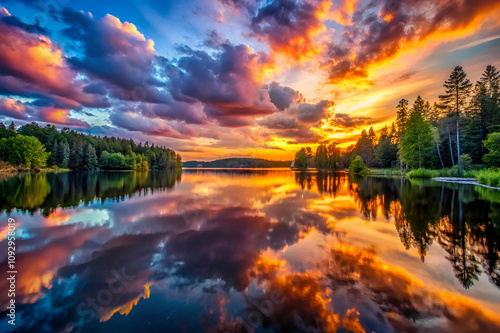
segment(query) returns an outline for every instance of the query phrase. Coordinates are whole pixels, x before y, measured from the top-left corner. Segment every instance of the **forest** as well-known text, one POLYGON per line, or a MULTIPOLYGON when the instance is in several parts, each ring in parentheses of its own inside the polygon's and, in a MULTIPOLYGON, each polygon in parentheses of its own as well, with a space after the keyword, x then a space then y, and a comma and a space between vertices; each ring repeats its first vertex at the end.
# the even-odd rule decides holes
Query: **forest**
POLYGON ((432 104, 419 96, 411 103, 405 99, 400 100, 396 108, 396 121, 381 129, 378 137, 372 127, 362 131, 355 145, 342 149, 333 142, 328 145, 320 144, 314 153, 310 147, 303 148, 296 153, 294 166, 299 168, 314 167, 322 169, 343 169, 348 167, 352 161, 358 158, 369 168, 398 168, 405 171, 422 168, 435 169, 449 169, 462 176, 465 170, 500 167, 500 72, 493 66, 488 66, 474 85, 461 66, 456 66, 443 85, 443 94, 439 96, 439 101, 432 104))
POLYGON ((150 169, 161 170, 169 170, 182 169, 181 156, 170 149, 146 142, 137 144, 131 139, 125 139, 113 137, 99 137, 64 128, 60 131, 53 125, 48 124, 44 128, 35 122, 29 123, 17 128, 13 121, 8 127, 0 121, 0 160, 7 162, 20 169, 33 169, 38 170, 46 167, 79 170, 129 170, 142 171, 150 169))

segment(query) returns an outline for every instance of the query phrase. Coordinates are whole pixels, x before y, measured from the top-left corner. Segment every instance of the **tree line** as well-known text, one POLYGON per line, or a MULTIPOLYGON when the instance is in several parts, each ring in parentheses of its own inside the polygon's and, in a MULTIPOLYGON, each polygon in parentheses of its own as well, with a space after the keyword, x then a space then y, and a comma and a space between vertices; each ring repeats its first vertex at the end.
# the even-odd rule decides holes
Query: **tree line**
POLYGON ((455 168, 460 173, 474 165, 481 166, 500 166, 500 73, 494 66, 488 65, 480 78, 474 85, 469 79, 461 66, 455 67, 449 77, 444 83, 444 92, 432 106, 419 95, 410 107, 409 100, 401 99, 396 108, 396 121, 389 126, 382 128, 378 137, 372 127, 362 131, 356 143, 344 149, 337 148, 336 143, 320 144, 314 153, 310 147, 300 149, 295 156, 294 166, 299 168, 312 167, 324 169, 346 169, 355 157, 359 157, 366 166, 384 168, 394 167, 409 168, 455 168))
POLYGON ((8 127, 0 121, 0 160, 8 162, 14 166, 30 169, 40 169, 46 166, 79 170, 132 170, 141 171, 150 169, 163 170, 182 169, 181 156, 170 149, 147 142, 137 144, 131 139, 125 139, 113 137, 99 137, 88 134, 80 133, 65 127, 59 131, 55 126, 49 124, 44 127, 35 122, 26 124, 17 129, 13 121, 8 127))

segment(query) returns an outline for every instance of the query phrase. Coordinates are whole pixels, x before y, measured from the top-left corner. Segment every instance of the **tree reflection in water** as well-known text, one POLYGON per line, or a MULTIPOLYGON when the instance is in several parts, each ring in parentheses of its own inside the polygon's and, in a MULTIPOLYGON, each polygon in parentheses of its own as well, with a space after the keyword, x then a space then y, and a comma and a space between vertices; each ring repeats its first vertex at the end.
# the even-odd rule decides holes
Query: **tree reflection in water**
POLYGON ((99 172, 74 171, 59 173, 21 173, 0 182, 0 214, 4 212, 11 212, 15 209, 33 214, 40 209, 44 216, 48 216, 58 208, 76 207, 81 203, 88 204, 99 198, 103 203, 106 199, 120 201, 137 193, 142 194, 153 193, 157 191, 162 191, 173 188, 175 184, 181 180, 181 172, 150 171, 138 172, 99 172))
POLYGON ((491 282, 500 287, 500 266, 499 261, 500 245, 500 191, 480 187, 449 183, 440 183, 428 180, 407 180, 402 178, 364 177, 339 173, 296 174, 296 181, 303 187, 316 179, 318 191, 335 195, 339 188, 347 181, 349 190, 366 220, 375 219, 380 210, 386 219, 393 219, 404 248, 416 247, 423 262, 431 245, 435 240, 448 254, 447 258, 450 262, 457 278, 465 288, 470 288, 478 278, 482 271, 487 274, 491 282))
MULTIPOLYGON (((184 171, 182 184, 178 173, 100 173, 30 174, 12 177, 0 183, 2 214, 15 217, 24 231, 18 242, 20 250, 16 259, 22 273, 17 282, 16 302, 22 321, 15 332, 80 332, 140 331, 147 331, 226 332, 413 332, 428 330, 435 332, 464 331, 489 332, 499 330, 500 318, 488 311, 488 304, 498 307, 496 286, 500 286, 499 247, 499 226, 500 198, 497 192, 478 187, 426 181, 410 181, 400 178, 362 178, 340 173, 242 170, 184 171), (122 270, 130 277, 124 287, 92 308, 88 300, 103 295, 122 270), (483 271, 494 285, 478 280, 483 271), (463 296, 457 279, 465 289, 477 284, 463 296), (441 283, 438 279, 448 274, 452 280, 441 283)), ((6 305, 8 284, 0 274, 0 304, 6 305)))

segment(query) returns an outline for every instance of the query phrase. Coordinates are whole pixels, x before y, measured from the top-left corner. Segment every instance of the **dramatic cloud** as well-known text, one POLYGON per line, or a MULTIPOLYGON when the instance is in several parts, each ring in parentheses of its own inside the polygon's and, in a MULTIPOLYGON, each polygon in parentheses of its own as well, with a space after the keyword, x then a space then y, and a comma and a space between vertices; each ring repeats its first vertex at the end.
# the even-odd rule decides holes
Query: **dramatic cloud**
POLYGON ((196 51, 186 47, 179 48, 186 55, 178 60, 176 66, 170 65, 166 68, 169 79, 168 86, 172 95, 176 100, 191 103, 202 102, 205 106, 205 111, 210 118, 218 120, 222 126, 242 126, 251 124, 251 117, 270 114, 276 111, 276 107, 271 103, 269 94, 262 85, 261 81, 263 73, 271 64, 267 55, 261 52, 255 53, 246 45, 240 45, 222 44, 214 58, 204 51, 196 51))
POLYGON ((81 108, 81 106, 98 107, 105 107, 109 105, 105 97, 86 94, 82 89, 84 82, 76 78, 77 73, 69 68, 66 64, 60 48, 44 35, 38 34, 39 30, 35 29, 27 29, 16 19, 11 19, 8 25, 5 18, 11 18, 10 14, 2 7, 0 13, 0 32, 0 94, 9 94, 55 101, 61 106, 75 108, 81 108))
POLYGON ((289 107, 291 103, 296 103, 305 102, 305 99, 300 92, 291 88, 286 86, 282 86, 277 82, 273 82, 266 87, 268 91, 271 101, 278 109, 282 111, 289 107))
MULTIPOLYGON (((401 98, 410 99, 419 94, 431 100, 441 86, 436 76, 450 62, 441 60, 443 51, 454 63, 470 61, 471 57, 481 54, 481 62, 491 62, 498 50, 500 2, 487 0, 398 1, 390 0, 217 0, 207 3, 200 0, 170 8, 168 4, 146 3, 144 13, 122 4, 128 17, 117 17, 107 13, 116 13, 106 4, 100 4, 99 17, 81 10, 78 3, 56 4, 28 0, 19 2, 7 1, 13 14, 0 6, 0 95, 5 97, 0 104, 1 120, 40 121, 77 127, 91 126, 99 134, 112 133, 171 146, 193 152, 210 152, 210 157, 239 154, 266 157, 270 148, 285 150, 272 158, 290 158, 298 147, 287 144, 310 144, 332 140, 346 144, 360 127, 373 124, 377 130, 394 116, 393 108, 401 98), (329 101, 334 99, 338 113, 334 112, 329 101), (165 16, 158 15, 158 10, 166 10, 165 16)), ((467 72, 472 78, 479 74, 479 65, 467 72)))
POLYGON ((70 117, 70 111, 66 109, 55 108, 50 106, 44 107, 39 107, 27 104, 25 104, 10 98, 0 98, 0 113, 12 118, 21 120, 38 121, 54 124, 82 128, 88 128, 89 124, 81 120, 70 117))
POLYGON ((369 121, 372 119, 368 117, 353 117, 345 113, 335 113, 333 117, 329 119, 329 123, 334 127, 340 127, 347 128, 356 127, 369 124, 369 121))
POLYGON ((318 54, 321 50, 321 44, 317 43, 314 38, 320 33, 327 30, 322 21, 326 18, 332 3, 328 1, 320 0, 303 1, 291 0, 275 0, 266 2, 262 1, 250 2, 252 1, 219 0, 223 3, 245 11, 249 17, 248 27, 249 35, 267 43, 273 53, 282 54, 290 58, 295 61, 300 61, 318 54))
POLYGON ((356 83, 370 84, 370 75, 373 68, 393 59, 403 51, 416 47, 433 38, 442 38, 469 34, 489 19, 489 14, 500 10, 500 2, 485 0, 443 1, 437 2, 428 0, 420 1, 414 1, 374 0, 376 1, 359 2, 351 17, 353 24, 345 26, 339 43, 330 42, 325 53, 325 60, 323 65, 328 74, 328 82, 336 84, 348 81, 356 83))
POLYGON ((284 111, 278 112, 263 118, 258 122, 259 125, 272 130, 269 136, 276 136, 294 139, 289 143, 314 143, 322 138, 316 132, 312 130, 313 126, 317 128, 321 120, 327 117, 329 110, 333 108, 334 103, 332 101, 322 100, 316 104, 304 103, 294 104, 284 111))
POLYGON ((194 137, 198 134, 193 129, 184 123, 172 121, 166 121, 160 118, 153 118, 145 117, 141 114, 129 109, 125 106, 115 108, 115 112, 111 114, 110 119, 113 125, 132 131, 137 131, 145 134, 163 137, 184 138, 194 137))
POLYGON ((306 1, 274 0, 263 7, 259 8, 251 20, 250 27, 252 35, 262 40, 266 41, 274 52, 281 53, 298 61, 317 54, 319 50, 315 44, 313 37, 326 29, 322 22, 331 4, 329 1, 318 0, 306 1))
POLYGON ((26 109, 22 103, 19 103, 13 99, 9 98, 2 98, 4 99, 0 99, 0 111, 3 115, 16 119, 20 119, 24 120, 27 119, 26 109))
POLYGON ((168 103, 162 104, 139 103, 136 108, 145 116, 150 118, 157 117, 162 119, 177 120, 192 124, 201 124, 206 123, 207 117, 203 111, 203 107, 201 103, 187 103, 185 102, 172 100, 168 103))
POLYGON ((95 20, 90 13, 77 12, 67 8, 62 11, 62 19, 69 26, 62 32, 84 50, 81 56, 69 57, 68 61, 74 69, 83 71, 93 78, 103 80, 111 84, 110 88, 112 96, 125 100, 136 100, 159 103, 168 101, 168 94, 162 93, 156 89, 160 83, 152 77, 153 68, 156 55, 153 41, 144 37, 137 29, 135 25, 127 22, 122 22, 117 18, 109 14, 100 20, 95 20))

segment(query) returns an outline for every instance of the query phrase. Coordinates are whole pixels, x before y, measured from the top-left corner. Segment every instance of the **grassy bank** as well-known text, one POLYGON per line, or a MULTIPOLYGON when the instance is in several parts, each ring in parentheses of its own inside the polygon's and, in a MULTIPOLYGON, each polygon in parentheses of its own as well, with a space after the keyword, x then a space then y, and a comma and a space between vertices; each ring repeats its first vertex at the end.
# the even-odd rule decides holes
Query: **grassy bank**
POLYGON ((31 171, 38 172, 67 172, 71 170, 72 169, 66 168, 60 168, 56 166, 49 167, 40 169, 30 169, 25 167, 21 165, 16 167, 11 165, 11 164, 4 161, 0 161, 0 173, 7 173, 28 172, 33 172, 31 171))
POLYGON ((370 169, 370 175, 381 176, 404 176, 404 172, 403 174, 400 169, 370 169))
POLYGON ((452 168, 435 170, 429 169, 421 168, 413 170, 407 173, 405 177, 412 178, 432 178, 443 177, 466 178, 473 178, 477 179, 479 183, 491 186, 500 187, 500 169, 492 167, 488 169, 472 170, 465 170, 461 176, 457 167, 452 168))
POLYGON ((485 184, 491 186, 500 187, 500 169, 498 168, 489 168, 491 169, 487 169, 479 170, 474 172, 474 178, 476 178, 480 183, 485 184))

